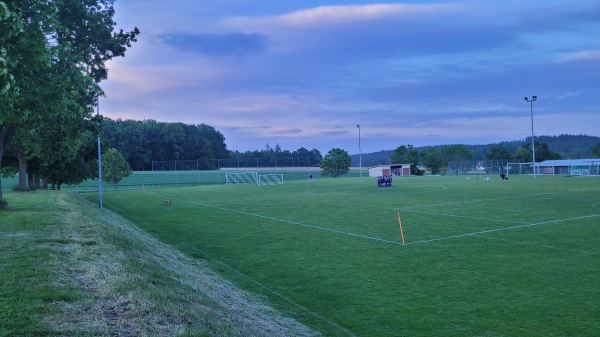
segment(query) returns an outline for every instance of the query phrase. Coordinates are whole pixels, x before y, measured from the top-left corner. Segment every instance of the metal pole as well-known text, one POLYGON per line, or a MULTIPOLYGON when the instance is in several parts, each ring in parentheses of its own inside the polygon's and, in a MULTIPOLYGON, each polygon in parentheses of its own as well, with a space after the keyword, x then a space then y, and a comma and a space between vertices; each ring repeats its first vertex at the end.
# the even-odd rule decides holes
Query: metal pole
POLYGON ((535 179, 536 177, 536 170, 535 149, 535 140, 534 136, 533 115, 533 101, 537 101, 537 96, 532 96, 531 101, 528 97, 524 97, 525 101, 530 103, 531 121, 531 125, 532 145, 532 150, 533 170, 533 175, 535 179))
POLYGON ((532 152, 533 164, 533 168, 534 178, 536 178, 536 166, 535 147, 534 129, 533 122, 533 98, 530 102, 531 120, 532 141, 532 152))
POLYGON ((361 125, 357 125, 357 126, 359 133, 359 161, 360 173, 360 177, 362 177, 362 158, 361 143, 360 126, 361 125))
POLYGON ((101 138, 100 134, 101 126, 101 122, 99 116, 99 96, 98 98, 97 105, 98 127, 98 175, 99 185, 98 189, 99 193, 99 208, 102 209, 103 202, 102 199, 102 167, 101 146, 101 138))

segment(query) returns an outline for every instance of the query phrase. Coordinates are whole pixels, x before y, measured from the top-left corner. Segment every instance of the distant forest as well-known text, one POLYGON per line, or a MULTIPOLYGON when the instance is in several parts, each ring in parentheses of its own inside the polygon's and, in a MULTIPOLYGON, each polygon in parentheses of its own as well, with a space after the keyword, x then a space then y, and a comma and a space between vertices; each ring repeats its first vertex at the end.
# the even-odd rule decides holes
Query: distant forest
MULTIPOLYGON (((550 150, 559 154, 564 159, 571 159, 588 158, 592 157, 592 149, 596 144, 600 143, 600 137, 584 135, 570 135, 565 134, 557 136, 535 136, 536 145, 538 142, 547 144, 550 150)), ((472 152, 474 160, 485 160, 487 152, 493 147, 499 145, 503 146, 508 152, 515 153, 519 147, 524 146, 528 148, 531 146, 531 137, 514 141, 494 143, 483 145, 465 145, 472 152)), ((363 166, 370 166, 390 164, 390 158, 396 149, 367 153, 362 153, 362 162, 363 166)), ((352 166, 358 166, 359 158, 359 154, 352 154, 352 166)), ((424 152, 433 146, 414 147, 418 152, 424 152)), ((445 145, 436 145, 435 148, 440 149, 445 145)), ((407 144, 398 144, 398 146, 403 145, 407 144)), ((456 144, 447 144, 451 146, 456 144)))
MULTIPOLYGON (((151 170, 153 161, 209 159, 224 159, 251 160, 255 163, 270 165, 268 158, 302 158, 294 164, 304 161, 308 166, 318 166, 323 156, 317 149, 309 150, 303 147, 292 151, 283 149, 276 143, 273 148, 267 144, 265 148, 243 152, 227 150, 225 137, 213 127, 205 124, 191 125, 180 123, 168 123, 151 120, 138 121, 130 120, 113 120, 106 118, 104 125, 104 136, 105 146, 116 148, 130 164, 133 170, 151 170)), ((592 157, 592 148, 600 142, 600 137, 583 135, 561 135, 557 136, 536 136, 536 143, 543 143, 547 145, 547 149, 565 159, 592 157)), ((484 145, 472 145, 456 144, 416 147, 412 148, 422 154, 433 147, 439 151, 452 145, 460 145, 467 148, 469 159, 484 160, 492 148, 502 146, 512 155, 521 147, 530 148, 530 138, 525 139, 484 145)), ((362 154, 362 166, 389 164, 395 148, 378 152, 362 154)), ((351 157, 353 166, 359 166, 359 155, 354 153, 351 157)), ((396 144, 400 146, 409 144, 396 144)))

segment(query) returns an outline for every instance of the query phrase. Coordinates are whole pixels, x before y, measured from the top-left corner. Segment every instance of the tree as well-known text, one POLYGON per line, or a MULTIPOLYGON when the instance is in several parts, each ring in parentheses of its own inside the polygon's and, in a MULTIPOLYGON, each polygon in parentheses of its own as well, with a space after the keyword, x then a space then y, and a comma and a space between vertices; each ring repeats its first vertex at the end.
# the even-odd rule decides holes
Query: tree
POLYGON ((412 176, 413 175, 423 175, 424 171, 418 169, 418 163, 420 160, 421 156, 420 152, 411 145, 409 144, 407 148, 409 150, 408 151, 405 157, 405 162, 409 163, 411 164, 410 168, 412 176))
POLYGON ((535 148, 536 162, 541 162, 546 160, 561 159, 562 159, 562 157, 559 153, 551 151, 547 143, 535 141, 535 148))
MULTIPOLYGON (((398 147, 397 147, 394 152, 391 156, 390 158, 390 162, 394 164, 401 164, 405 162, 405 158, 406 154, 407 151, 406 146, 402 145, 398 147)), ((410 144, 409 147, 413 147, 410 144)))
MULTIPOLYGON (((136 40, 140 30, 112 32, 115 26, 113 0, 30 0, 8 1, 0 1, 0 76, 2 80, 0 86, 0 168, 5 151, 18 128, 26 128, 20 135, 36 135, 36 131, 50 126, 41 122, 63 114, 69 119, 89 119, 98 96, 103 94, 97 83, 107 78, 108 71, 104 63, 114 57, 123 56, 127 47, 136 40)), ((22 149, 23 161, 36 154, 36 149, 54 146, 52 142, 42 143, 31 136, 27 139, 22 137, 16 147, 22 149)), ((67 134, 65 138, 74 142, 78 134, 67 134)), ((2 189, 0 184, 0 199, 2 199, 2 189)), ((69 154, 74 159, 77 154, 69 154)))
POLYGON ((102 173, 102 177, 103 181, 113 183, 115 191, 117 185, 123 178, 128 176, 132 174, 131 170, 129 165, 120 152, 113 148, 109 148, 103 156, 102 160, 103 168, 102 173))
POLYGON ((596 144, 592 147, 592 155, 596 158, 600 158, 600 142, 596 144))
POLYGON ((344 150, 338 148, 334 148, 329 151, 321 161, 320 165, 322 172, 322 176, 338 177, 342 176, 346 174, 350 171, 351 159, 348 153, 344 150))
MULTIPOLYGON (((556 152, 552 152, 549 148, 548 144, 543 142, 535 141, 535 162, 541 162, 547 160, 558 159, 562 159, 562 156, 556 152)), ((531 150, 531 143, 525 144, 518 148, 513 157, 523 160, 525 162, 531 162, 533 157, 531 150)))
POLYGON ((442 164, 442 159, 441 155, 439 151, 436 147, 430 147, 428 150, 423 153, 424 165, 428 168, 430 169, 432 174, 439 174, 441 170, 442 164))
POLYGON ((467 145, 457 144, 455 145, 444 145, 440 150, 442 158, 442 163, 447 163, 451 161, 466 161, 473 160, 473 154, 467 145))
POLYGON ((499 144, 498 144, 489 149, 489 150, 486 154, 486 159, 491 160, 502 160, 509 159, 511 156, 509 152, 503 145, 499 144))
MULTIPOLYGON (((50 59, 48 51, 49 45, 45 35, 49 23, 53 21, 53 12, 48 0, 24 0, 20 1, 0 1, 0 112, 0 171, 2 171, 2 160, 6 150, 19 125, 25 122, 29 116, 41 102, 40 98, 31 100, 28 104, 24 104, 23 98, 31 97, 36 98, 40 89, 38 76, 47 68, 50 59)), ((2 201, 2 186, 0 181, 0 201, 2 201)))
POLYGON ((320 166, 321 160, 322 162, 323 157, 321 153, 318 149, 314 149, 314 147, 310 152, 309 160, 310 166, 315 167, 316 167, 320 166))
POLYGON ((531 150, 524 145, 518 148, 515 152, 512 157, 516 159, 520 159, 523 162, 532 162, 532 154, 531 150))
POLYGON ((410 143, 406 146, 402 145, 402 146, 397 147, 393 154, 391 155, 390 160, 392 164, 399 164, 410 163, 411 175, 422 175, 423 172, 420 171, 417 166, 421 156, 418 150, 414 148, 410 143))

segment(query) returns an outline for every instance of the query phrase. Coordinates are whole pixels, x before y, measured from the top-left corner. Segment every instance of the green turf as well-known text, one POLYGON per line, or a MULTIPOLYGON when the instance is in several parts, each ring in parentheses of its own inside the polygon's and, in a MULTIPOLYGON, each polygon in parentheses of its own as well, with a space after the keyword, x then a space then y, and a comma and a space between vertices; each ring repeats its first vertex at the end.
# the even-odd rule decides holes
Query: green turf
POLYGON ((145 230, 192 256, 207 259, 214 267, 245 288, 266 296, 281 309, 322 331, 325 335, 390 336, 595 336, 600 329, 600 245, 600 181, 599 177, 512 176, 505 182, 494 176, 490 181, 460 177, 419 177, 395 178, 393 188, 377 188, 375 178, 350 178, 287 182, 282 185, 257 187, 250 185, 217 185, 186 188, 104 193, 104 205, 128 218, 145 230), (402 246, 397 214, 401 215, 406 244, 402 246))
MULTIPOLYGON (((117 185, 116 190, 140 190, 145 188, 152 189, 193 186, 220 184, 225 184, 227 181, 227 173, 256 172, 261 175, 276 174, 282 174, 285 181, 308 180, 311 173, 315 179, 320 179, 324 178, 318 168, 312 168, 310 172, 305 168, 281 168, 263 168, 257 169, 201 170, 165 171, 135 171, 129 176, 122 179, 117 185)), ((91 192, 98 191, 98 179, 90 179, 76 185, 62 184, 60 189, 64 191, 85 192, 91 192)), ((12 177, 7 178, 2 177, 3 190, 7 191, 18 187, 18 177, 12 177)), ((116 187, 112 183, 103 182, 102 187, 104 191, 113 191, 116 187)), ((356 177, 360 176, 360 170, 351 170, 346 177, 356 177)), ((368 175, 365 169, 364 176, 368 175)))

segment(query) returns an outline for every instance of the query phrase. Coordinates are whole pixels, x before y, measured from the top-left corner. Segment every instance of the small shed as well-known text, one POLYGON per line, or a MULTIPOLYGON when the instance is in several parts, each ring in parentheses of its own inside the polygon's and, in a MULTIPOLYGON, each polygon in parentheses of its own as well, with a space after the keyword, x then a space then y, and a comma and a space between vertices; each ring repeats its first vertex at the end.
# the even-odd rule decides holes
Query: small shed
POLYGON ((370 177, 391 176, 410 176, 411 174, 410 168, 411 164, 391 164, 389 165, 380 165, 368 168, 370 177))

